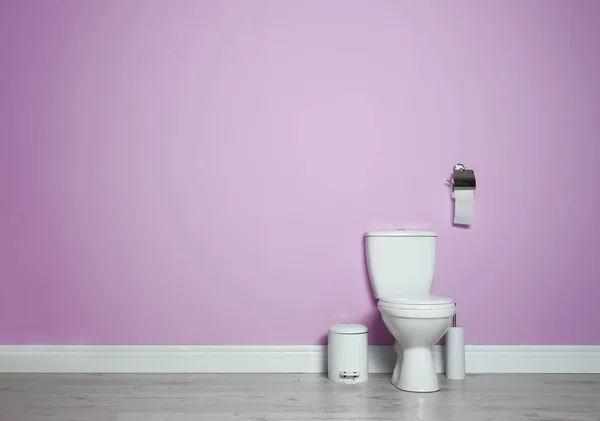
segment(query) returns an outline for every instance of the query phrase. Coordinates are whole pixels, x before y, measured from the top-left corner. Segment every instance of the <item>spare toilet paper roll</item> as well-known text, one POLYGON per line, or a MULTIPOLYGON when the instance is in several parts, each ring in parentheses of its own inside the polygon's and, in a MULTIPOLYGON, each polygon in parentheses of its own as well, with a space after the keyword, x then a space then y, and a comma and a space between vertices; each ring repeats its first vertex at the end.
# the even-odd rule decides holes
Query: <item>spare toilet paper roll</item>
POLYGON ((465 378, 465 353, 464 332, 464 328, 460 327, 450 327, 446 334, 446 377, 450 379, 460 380, 465 378))
POLYGON ((454 224, 463 225, 471 225, 473 218, 474 190, 468 189, 470 190, 455 190, 453 193, 455 204, 454 220, 454 224))

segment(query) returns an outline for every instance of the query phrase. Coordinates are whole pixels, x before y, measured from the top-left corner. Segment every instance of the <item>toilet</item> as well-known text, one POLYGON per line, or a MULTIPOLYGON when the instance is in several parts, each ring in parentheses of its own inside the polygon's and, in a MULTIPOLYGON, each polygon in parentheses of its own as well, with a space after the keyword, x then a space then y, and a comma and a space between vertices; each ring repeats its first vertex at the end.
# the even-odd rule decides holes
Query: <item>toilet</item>
POLYGON ((394 230, 396 231, 374 231, 365 233, 365 247, 368 270, 373 292, 378 301, 378 307, 385 325, 396 340, 394 347, 397 358, 391 381, 396 388, 411 392, 434 392, 440 390, 431 347, 447 332, 455 312, 455 304, 451 298, 431 296, 430 292, 434 274, 437 233, 425 231, 394 230))

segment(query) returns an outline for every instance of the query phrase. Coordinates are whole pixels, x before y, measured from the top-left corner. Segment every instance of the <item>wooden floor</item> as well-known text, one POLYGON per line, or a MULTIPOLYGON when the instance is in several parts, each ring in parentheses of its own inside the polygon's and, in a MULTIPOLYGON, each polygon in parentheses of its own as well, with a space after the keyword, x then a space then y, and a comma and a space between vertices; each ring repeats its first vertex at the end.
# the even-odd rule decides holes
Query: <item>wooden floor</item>
POLYGON ((147 421, 254 420, 260 421, 283 420, 346 420, 445 421, 449 420, 472 421, 596 421, 600 420, 600 375, 471 375, 464 381, 450 381, 440 376, 442 391, 429 394, 416 394, 399 391, 390 384, 388 375, 372 375, 367 384, 347 386, 333 384, 321 375, 270 374, 266 375, 234 374, 160 375, 102 375, 0 374, 0 421, 108 421, 143 420, 147 421))

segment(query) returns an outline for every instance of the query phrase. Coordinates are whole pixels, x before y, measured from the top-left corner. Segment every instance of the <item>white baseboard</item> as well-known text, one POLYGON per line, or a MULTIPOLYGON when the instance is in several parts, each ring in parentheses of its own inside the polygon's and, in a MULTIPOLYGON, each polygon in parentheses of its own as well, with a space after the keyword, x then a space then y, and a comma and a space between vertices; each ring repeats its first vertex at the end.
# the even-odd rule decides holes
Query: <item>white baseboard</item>
MULTIPOLYGON (((327 347, 323 346, 24 346, 0 345, 0 373, 322 373, 326 372, 327 347)), ((600 373, 600 346, 471 346, 466 347, 466 372, 471 373, 600 373)), ((392 346, 369 346, 369 372, 374 373, 391 373, 395 362, 395 356, 392 346)), ((434 346, 434 357, 437 372, 444 373, 443 347, 434 346)))

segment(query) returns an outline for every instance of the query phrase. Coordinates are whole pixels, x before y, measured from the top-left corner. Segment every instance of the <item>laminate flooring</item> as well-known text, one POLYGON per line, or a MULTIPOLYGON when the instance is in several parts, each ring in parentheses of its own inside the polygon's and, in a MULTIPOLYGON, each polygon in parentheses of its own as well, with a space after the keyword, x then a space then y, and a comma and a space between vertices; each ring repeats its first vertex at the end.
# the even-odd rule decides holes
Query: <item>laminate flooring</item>
POLYGON ((245 420, 265 421, 320 420, 477 421, 600 421, 600 375, 469 375, 465 381, 451 381, 440 375, 441 390, 435 393, 419 394, 399 391, 389 383, 390 375, 371 375, 367 384, 358 385, 340 385, 331 383, 324 375, 291 374, 0 374, 0 421, 222 421, 245 420))

